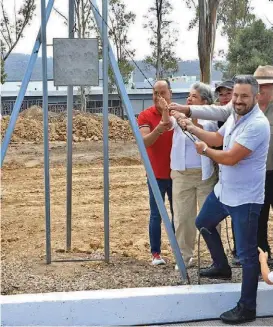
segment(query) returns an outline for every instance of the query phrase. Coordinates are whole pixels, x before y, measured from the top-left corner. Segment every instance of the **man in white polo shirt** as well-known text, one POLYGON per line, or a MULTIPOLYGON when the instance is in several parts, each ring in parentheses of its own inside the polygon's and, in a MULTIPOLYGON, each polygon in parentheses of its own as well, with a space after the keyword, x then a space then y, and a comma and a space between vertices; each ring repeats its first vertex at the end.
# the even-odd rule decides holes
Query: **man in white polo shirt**
POLYGON ((257 103, 257 97, 259 90, 259 86, 255 78, 251 77, 236 78, 232 100, 233 112, 223 126, 216 132, 209 132, 194 126, 190 120, 180 118, 178 122, 181 126, 197 136, 202 142, 196 142, 197 153, 207 156, 219 164, 219 180, 213 191, 207 198, 196 220, 196 224, 209 248, 214 263, 211 267, 201 270, 200 275, 208 278, 231 279, 231 270, 219 235, 215 227, 226 217, 230 215, 233 221, 237 251, 243 269, 241 298, 235 308, 222 314, 220 318, 226 323, 235 324, 256 320, 256 303, 259 269, 257 242, 258 221, 264 198, 266 163, 270 137, 270 125, 257 103), (210 147, 218 147, 223 145, 223 150, 215 150, 210 147))
MULTIPOLYGON (((273 66, 268 65, 264 66, 259 66, 256 70, 253 75, 257 81, 260 87, 260 93, 258 99, 258 103, 261 110, 262 110, 269 121, 271 130, 271 137, 267 160, 267 168, 265 186, 265 198, 263 207, 260 214, 258 229, 258 246, 264 251, 268 252, 268 264, 273 265, 273 254, 271 257, 271 251, 268 240, 268 226, 270 206, 273 208, 273 66)), ((168 107, 172 110, 175 110, 184 113, 188 117, 201 119, 216 120, 223 122, 225 122, 232 112, 232 103, 230 102, 224 106, 207 105, 203 106, 186 106, 173 103, 168 107)))

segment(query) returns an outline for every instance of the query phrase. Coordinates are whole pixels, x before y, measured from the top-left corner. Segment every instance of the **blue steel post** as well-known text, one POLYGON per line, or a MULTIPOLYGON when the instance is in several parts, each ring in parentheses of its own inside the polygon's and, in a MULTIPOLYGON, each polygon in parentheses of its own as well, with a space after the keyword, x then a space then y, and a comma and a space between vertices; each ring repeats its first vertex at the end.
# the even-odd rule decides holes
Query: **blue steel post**
POLYGON ((47 74, 47 52, 46 21, 46 11, 45 0, 41 0, 41 33, 42 55, 42 65, 43 87, 43 116, 44 138, 44 170, 45 192, 45 206, 46 228, 46 263, 49 264, 51 263, 51 242, 50 219, 50 192, 49 159, 49 151, 48 128, 48 97, 47 74))
POLYGON ((104 22, 107 22, 102 25, 103 51, 103 143, 104 165, 104 243, 105 261, 109 262, 110 253, 109 244, 109 150, 108 137, 109 133, 108 122, 108 28, 107 24, 108 20, 108 0, 103 0, 102 5, 102 13, 104 22))
MULTIPOLYGON (((117 62, 115 58, 110 44, 108 42, 109 52, 109 57, 112 68, 118 88, 128 115, 129 120, 141 155, 151 187, 158 207, 165 226, 170 243, 182 278, 185 280, 187 279, 187 274, 185 265, 169 219, 168 214, 160 193, 155 176, 152 169, 146 150, 143 140, 136 123, 134 114, 133 109, 128 96, 126 90, 117 62)), ((90 0, 92 3, 92 8, 96 23, 101 35, 102 33, 102 20, 97 4, 95 0, 90 0)))
MULTIPOLYGON (((8 147, 17 119, 21 106, 23 100, 33 71, 41 44, 41 28, 40 28, 30 57, 24 77, 22 81, 21 87, 15 102, 8 127, 5 134, 1 149, 1 168, 3 165, 4 160, 8 147)), ((46 19, 45 18, 47 24, 52 8, 53 8, 54 0, 49 0, 47 6, 45 15, 46 19)))
MULTIPOLYGON (((71 222, 72 218, 72 145, 73 123, 73 86, 68 86, 67 89, 67 191, 66 206, 67 210, 66 225, 66 247, 67 251, 71 251, 71 242, 72 226, 71 222)), ((74 0, 69 0, 69 15, 68 28, 69 38, 74 38, 74 0)))

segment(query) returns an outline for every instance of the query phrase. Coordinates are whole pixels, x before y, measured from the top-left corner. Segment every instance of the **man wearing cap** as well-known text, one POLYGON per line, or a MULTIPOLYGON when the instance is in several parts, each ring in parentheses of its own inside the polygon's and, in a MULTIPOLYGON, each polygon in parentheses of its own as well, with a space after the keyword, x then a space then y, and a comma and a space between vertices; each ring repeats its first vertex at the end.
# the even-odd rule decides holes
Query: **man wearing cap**
POLYGON ((221 106, 226 105, 231 101, 233 90, 234 85, 234 81, 232 80, 228 80, 221 82, 215 89, 215 93, 217 94, 219 101, 219 102, 221 106))
MULTIPOLYGON (((222 82, 218 85, 217 86, 215 90, 215 94, 217 95, 219 102, 220 106, 224 106, 228 104, 231 101, 233 92, 234 83, 235 82, 231 80, 227 80, 223 82, 222 82)), ((220 128, 225 123, 222 121, 218 121, 218 127, 220 128)))
MULTIPOLYGON (((262 110, 269 121, 271 136, 267 159, 266 170, 265 193, 264 205, 259 218, 258 233, 258 246, 264 251, 268 252, 268 263, 273 265, 273 260, 270 247, 268 241, 268 225, 270 205, 273 209, 273 66, 265 65, 267 66, 259 66, 255 72, 254 75, 259 84, 259 90, 258 103, 261 110, 262 110)), ((224 106, 211 105, 199 106, 188 106, 172 103, 169 107, 170 110, 176 110, 182 112, 188 117, 211 120, 216 120, 225 122, 233 111, 232 103, 231 102, 224 106)))

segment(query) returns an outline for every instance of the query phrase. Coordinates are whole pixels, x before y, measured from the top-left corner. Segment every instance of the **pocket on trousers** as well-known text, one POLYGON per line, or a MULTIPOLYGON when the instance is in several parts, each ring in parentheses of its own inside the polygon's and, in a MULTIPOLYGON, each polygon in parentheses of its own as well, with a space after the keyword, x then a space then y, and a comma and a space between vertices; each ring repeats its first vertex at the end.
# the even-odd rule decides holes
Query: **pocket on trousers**
POLYGON ((182 175, 184 173, 176 170, 171 170, 171 175, 170 173, 171 179, 174 179, 182 175))

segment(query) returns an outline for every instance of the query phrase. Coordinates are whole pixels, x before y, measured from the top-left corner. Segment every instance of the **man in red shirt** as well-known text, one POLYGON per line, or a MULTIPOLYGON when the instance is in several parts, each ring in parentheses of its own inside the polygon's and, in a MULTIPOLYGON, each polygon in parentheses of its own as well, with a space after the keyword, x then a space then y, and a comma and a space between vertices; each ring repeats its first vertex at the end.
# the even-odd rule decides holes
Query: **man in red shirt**
MULTIPOLYGON (((169 129, 169 123, 164 123, 162 119, 163 106, 165 102, 170 105, 172 94, 169 81, 167 80, 159 80, 154 84, 153 93, 153 99, 154 105, 141 112, 138 118, 138 124, 152 167, 154 173, 163 199, 164 200, 166 192, 169 200, 172 215, 173 217, 172 202, 172 181, 170 177, 170 157, 172 142, 173 131, 169 129), (166 101, 162 101, 162 97, 166 101)), ((153 265, 165 264, 165 261, 160 257, 161 249, 161 218, 152 190, 148 180, 150 211, 149 234, 153 265)))

